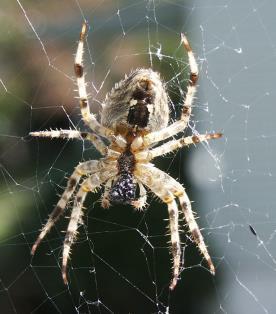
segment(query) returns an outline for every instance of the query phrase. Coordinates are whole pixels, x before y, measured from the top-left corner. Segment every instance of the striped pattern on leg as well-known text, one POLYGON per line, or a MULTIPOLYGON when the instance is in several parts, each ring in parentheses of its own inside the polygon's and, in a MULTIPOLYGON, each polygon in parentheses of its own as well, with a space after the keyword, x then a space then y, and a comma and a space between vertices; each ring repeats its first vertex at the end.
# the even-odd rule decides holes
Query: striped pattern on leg
POLYGON ((149 167, 140 165, 134 175, 144 184, 165 203, 168 205, 169 222, 171 241, 171 251, 173 258, 173 277, 169 287, 172 291, 176 286, 180 271, 181 257, 181 252, 178 221, 179 216, 178 212, 178 208, 173 195, 168 187, 170 182, 168 180, 169 176, 160 170, 154 167, 149 167))
MULTIPOLYGON (((214 275, 215 273, 215 268, 213 264, 204 241, 203 237, 197 224, 193 213, 191 208, 191 204, 187 195, 184 189, 181 184, 164 172, 157 168, 151 165, 138 164, 135 172, 135 176, 144 184, 147 186, 158 196, 165 202, 168 204, 172 201, 174 197, 178 198, 190 231, 192 235, 194 241, 207 262, 211 273, 214 275), (169 196, 165 198, 161 196, 166 194, 169 190, 173 197, 169 196)), ((173 283, 176 283, 173 276, 171 287, 173 287, 173 283)), ((174 271, 177 272, 178 271, 175 265, 174 266, 174 271)), ((174 263, 177 263, 177 259, 175 257, 174 263)))
POLYGON ((113 131, 101 125, 96 119, 94 114, 91 114, 88 99, 88 95, 87 95, 85 79, 83 63, 84 45, 84 41, 86 37, 88 27, 87 23, 83 23, 78 44, 77 51, 75 57, 74 69, 77 80, 78 89, 80 102, 80 107, 82 116, 84 121, 90 128, 92 130, 101 136, 108 138, 113 135, 113 131))
POLYGON ((67 130, 62 129, 58 130, 47 130, 31 132, 28 134, 34 137, 47 137, 52 139, 53 138, 69 139, 89 140, 95 147, 103 156, 105 155, 107 151, 107 147, 100 137, 94 134, 87 132, 81 132, 77 130, 67 130))
POLYGON ((74 243, 77 235, 77 229, 82 219, 81 219, 83 214, 82 210, 85 199, 88 192, 93 192, 102 184, 110 179, 116 174, 117 170, 111 169, 108 171, 104 171, 101 175, 101 173, 94 174, 89 177, 82 183, 80 188, 75 198, 73 207, 70 219, 65 237, 63 248, 62 267, 62 275, 64 283, 68 284, 67 276, 66 272, 69 255, 72 244, 74 243))
POLYGON ((135 155, 136 160, 143 161, 147 161, 147 162, 159 156, 167 154, 175 150, 192 144, 196 144, 212 139, 217 139, 221 137, 223 135, 220 133, 215 133, 213 134, 202 134, 190 136, 178 139, 179 140, 174 140, 174 139, 158 147, 148 150, 140 152, 135 155))
POLYGON ((209 267, 209 269, 212 275, 215 275, 215 268, 209 254, 202 235, 194 216, 191 208, 191 204, 189 199, 183 188, 178 197, 180 202, 181 207, 183 211, 185 218, 194 241, 197 245, 200 251, 207 262, 209 267))
POLYGON ((176 203, 174 199, 172 199, 172 201, 168 203, 167 202, 168 207, 170 232, 171 236, 171 250, 173 258, 173 277, 170 286, 169 285, 170 290, 173 290, 176 286, 179 275, 181 260, 181 252, 180 241, 179 232, 178 221, 179 217, 178 208, 176 203))
POLYGON ((153 182, 158 180, 160 185, 159 189, 164 188, 172 192, 174 196, 178 198, 186 221, 194 241, 197 245, 199 250, 207 262, 210 270, 211 274, 215 275, 215 268, 212 262, 211 258, 209 254, 202 235, 194 216, 193 211, 192 213, 191 203, 182 185, 174 179, 159 169, 154 167, 150 167, 142 166, 149 169, 143 172, 149 174, 147 175, 153 178, 153 182))
POLYGON ((188 57, 190 69, 190 77, 186 95, 183 106, 181 117, 181 119, 184 123, 185 127, 187 126, 189 121, 192 109, 191 105, 193 101, 196 90, 196 85, 198 78, 198 66, 196 62, 195 58, 190 45, 185 35, 181 33, 181 38, 183 45, 186 50, 188 54, 188 57))
POLYGON ((188 125, 191 114, 192 108, 192 104, 196 90, 196 85, 198 78, 198 67, 193 53, 190 45, 185 35, 181 33, 181 40, 186 51, 187 51, 189 64, 190 68, 190 76, 182 111, 180 120, 177 121, 165 128, 156 132, 153 132, 147 135, 143 139, 143 146, 149 146, 154 143, 164 140, 184 130, 188 125))
POLYGON ((46 223, 43 227, 37 239, 32 247, 31 254, 34 255, 37 248, 43 239, 57 221, 63 214, 67 204, 75 190, 79 182, 80 178, 84 175, 95 172, 99 170, 99 161, 93 160, 82 163, 77 166, 75 170, 68 180, 67 186, 62 195, 56 206, 50 215, 46 223))
POLYGON ((63 246, 62 269, 62 275, 63 281, 67 286, 68 282, 66 271, 67 267, 68 259, 70 252, 71 245, 75 242, 77 234, 77 229, 82 219, 83 212, 82 209, 83 204, 87 194, 89 190, 82 185, 76 196, 74 203, 74 206, 72 211, 65 238, 63 246))

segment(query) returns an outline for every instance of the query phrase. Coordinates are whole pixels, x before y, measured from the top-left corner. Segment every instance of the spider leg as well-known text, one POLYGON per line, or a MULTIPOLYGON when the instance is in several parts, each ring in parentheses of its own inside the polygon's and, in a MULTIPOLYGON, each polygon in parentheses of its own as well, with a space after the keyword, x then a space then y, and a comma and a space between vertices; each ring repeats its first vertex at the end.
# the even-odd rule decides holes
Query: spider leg
POLYGON ((175 140, 174 139, 158 147, 140 152, 135 155, 135 158, 138 160, 149 161, 159 156, 164 155, 182 147, 191 145, 192 144, 198 144, 198 143, 212 139, 217 139, 221 137, 223 135, 220 133, 214 133, 212 134, 202 134, 185 137, 175 140))
POLYGON ((176 202, 175 202, 173 193, 167 188, 168 179, 162 171, 159 173, 155 173, 155 171, 150 171, 153 169, 159 170, 157 168, 149 167, 138 167, 134 175, 144 184, 164 202, 168 205, 169 222, 171 241, 171 250, 173 258, 173 277, 169 287, 172 291, 176 286, 180 271, 181 257, 181 252, 178 221, 179 217, 178 208, 176 202), (156 174, 158 175, 156 178, 156 174), (166 181, 163 180, 166 179, 166 181))
POLYGON ((103 166, 101 161, 91 160, 86 162, 79 164, 75 169, 73 173, 68 180, 66 189, 64 191, 60 199, 52 212, 49 217, 47 222, 43 227, 37 239, 32 247, 31 254, 34 255, 37 248, 43 239, 63 213, 69 200, 74 192, 82 176, 99 171, 103 166))
POLYGON ((190 69, 190 77, 187 89, 187 91, 182 110, 181 116, 181 120, 184 124, 184 128, 188 125, 191 113, 192 108, 191 108, 195 93, 196 93, 196 84, 198 80, 198 66, 196 62, 195 57, 192 50, 190 45, 186 37, 182 32, 181 34, 181 38, 183 45, 187 52, 188 56, 189 63, 190 69))
POLYGON ((164 193, 165 200, 163 201, 167 203, 169 216, 169 221, 171 237, 171 242, 172 246, 171 249, 173 257, 173 277, 169 288, 172 290, 175 288, 179 276, 181 261, 181 249, 180 245, 179 228, 178 224, 179 218, 179 214, 177 205, 173 197, 171 197, 167 199, 164 193))
POLYGON ((101 125, 96 119, 95 115, 91 114, 89 105, 88 100, 88 95, 87 95, 85 79, 83 62, 84 46, 84 42, 86 37, 88 25, 87 22, 83 23, 78 44, 77 51, 75 56, 74 69, 77 80, 78 90, 80 102, 80 107, 82 116, 84 121, 91 130, 103 137, 108 138, 113 135, 113 131, 101 125))
MULTIPOLYGON (((187 195, 184 189, 181 184, 167 174, 155 167, 150 164, 146 165, 139 164, 136 170, 135 175, 146 185, 158 196, 166 203, 171 205, 172 211, 175 213, 173 196, 178 198, 191 234, 200 251, 204 257, 208 264, 210 271, 214 276, 215 272, 215 268, 213 264, 204 241, 203 237, 197 224, 191 208, 191 204, 187 195)), ((180 264, 178 264, 178 255, 174 251, 175 250, 172 243, 173 251, 174 265, 173 270, 173 278, 170 286, 170 290, 174 288, 176 284, 179 271, 180 264)), ((171 221, 170 219, 170 224, 174 225, 177 221, 171 221)))
POLYGON ((77 130, 67 130, 62 129, 58 130, 49 130, 30 132, 29 135, 36 137, 46 137, 53 138, 70 139, 89 140, 95 147, 103 156, 105 155, 107 151, 107 147, 100 137, 95 134, 88 132, 81 132, 77 130))
POLYGON ((181 33, 181 41, 184 47, 187 52, 190 69, 190 76, 188 85, 186 95, 183 106, 180 119, 167 127, 157 131, 144 136, 143 141, 143 146, 149 146, 155 143, 166 139, 184 130, 188 125, 191 114, 192 108, 192 104, 196 90, 196 85, 198 78, 198 68, 195 57, 192 50, 190 45, 185 35, 181 33))
POLYGON ((175 195, 177 195, 187 223, 190 231, 192 235, 194 241, 197 245, 201 253, 207 262, 209 267, 209 269, 212 275, 215 275, 215 268, 209 254, 202 235, 194 216, 194 215, 191 208, 191 203, 183 187, 181 186, 182 187, 175 191, 175 195))
POLYGON ((65 237, 63 248, 62 267, 62 275, 64 283, 68 284, 67 276, 66 272, 69 254, 70 254, 70 249, 72 245, 75 241, 77 234, 77 229, 82 220, 83 211, 82 210, 83 204, 88 192, 93 192, 98 187, 111 177, 115 175, 114 169, 109 169, 109 171, 105 171, 101 176, 100 173, 93 174, 89 177, 82 183, 80 188, 76 195, 73 208, 65 237))

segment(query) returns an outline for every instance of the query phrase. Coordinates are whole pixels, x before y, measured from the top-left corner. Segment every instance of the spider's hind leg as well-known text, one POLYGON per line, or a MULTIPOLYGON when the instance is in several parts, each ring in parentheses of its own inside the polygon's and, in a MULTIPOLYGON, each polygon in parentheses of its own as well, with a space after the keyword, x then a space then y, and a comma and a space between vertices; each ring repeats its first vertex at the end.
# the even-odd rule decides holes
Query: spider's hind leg
POLYGON ((191 204, 185 191, 181 184, 164 172, 155 167, 140 164, 137 168, 135 175, 141 182, 147 186, 168 205, 170 226, 172 247, 173 263, 173 277, 170 286, 171 291, 176 285, 179 274, 180 262, 180 244, 178 226, 178 208, 174 199, 175 197, 178 198, 191 234, 200 251, 208 263, 210 271, 214 276, 215 272, 215 268, 213 264, 204 241, 203 237, 197 224, 191 208, 191 204))
POLYGON ((176 193, 179 193, 178 198, 185 217, 185 219, 187 223, 193 239, 194 241, 197 245, 201 253, 207 262, 209 267, 209 269, 212 275, 215 275, 215 268, 209 254, 202 235, 191 208, 191 203, 183 187, 182 186, 182 190, 180 190, 176 193))
POLYGON ((82 182, 80 188, 75 197, 74 202, 73 208, 67 230, 65 237, 63 248, 62 259, 62 275, 64 283, 68 284, 67 276, 66 272, 69 255, 72 244, 74 243, 77 235, 77 229, 82 220, 83 211, 82 210, 84 202, 88 192, 95 192, 96 188, 97 188, 102 184, 115 175, 115 170, 111 168, 101 174, 99 172, 92 175, 82 182))
POLYGON ((37 239, 32 247, 31 254, 34 255, 37 248, 43 239, 46 235, 51 229, 57 221, 63 214, 67 204, 75 190, 82 176, 86 175, 90 173, 93 173, 100 170, 100 162, 95 160, 84 162, 78 165, 75 169, 73 173, 68 180, 66 189, 64 191, 60 199, 52 212, 49 217, 46 223, 43 227, 37 239))
POLYGON ((174 289, 177 283, 180 272, 181 260, 181 251, 178 220, 179 222, 179 214, 177 205, 174 198, 173 194, 168 187, 171 181, 167 178, 174 180, 160 170, 154 167, 150 167, 139 165, 135 173, 136 177, 144 184, 165 203, 166 203, 168 207, 169 223, 171 242, 171 251, 173 258, 173 277, 169 286, 170 290, 174 289))

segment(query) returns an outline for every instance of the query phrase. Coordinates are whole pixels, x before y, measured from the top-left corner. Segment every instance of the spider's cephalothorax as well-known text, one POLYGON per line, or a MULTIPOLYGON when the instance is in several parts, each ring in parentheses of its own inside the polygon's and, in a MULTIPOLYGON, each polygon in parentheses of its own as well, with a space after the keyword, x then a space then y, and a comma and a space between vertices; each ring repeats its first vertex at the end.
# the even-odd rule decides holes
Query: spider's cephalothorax
POLYGON ((65 237, 62 256, 62 274, 64 283, 68 283, 66 271, 70 249, 76 238, 78 226, 82 223, 83 205, 88 192, 95 192, 100 186, 104 187, 102 202, 102 207, 109 207, 110 203, 130 204, 138 209, 143 209, 146 205, 147 193, 145 186, 167 204, 173 261, 173 277, 169 288, 174 290, 180 273, 181 259, 181 251, 178 220, 179 210, 176 200, 178 201, 194 241, 208 264, 210 272, 214 275, 215 269, 192 211, 191 203, 182 185, 166 173, 155 167, 151 162, 154 158, 173 151, 182 147, 221 137, 221 133, 204 134, 172 139, 163 144, 158 146, 160 142, 173 137, 184 130, 188 125, 191 114, 198 76, 198 68, 194 55, 186 37, 181 33, 182 43, 187 52, 191 72, 180 118, 168 126, 169 117, 168 96, 164 85, 159 74, 151 69, 138 69, 132 72, 116 85, 106 97, 101 115, 101 124, 97 120, 95 115, 91 114, 86 89, 83 64, 84 43, 88 25, 84 23, 81 32, 76 55, 74 67, 77 81, 82 119, 93 132, 83 132, 76 130, 56 130, 31 132, 31 136, 89 140, 104 157, 98 160, 90 160, 80 163, 68 180, 67 186, 32 248, 33 255, 39 244, 55 223, 62 215, 71 198, 74 200, 71 216, 65 237))

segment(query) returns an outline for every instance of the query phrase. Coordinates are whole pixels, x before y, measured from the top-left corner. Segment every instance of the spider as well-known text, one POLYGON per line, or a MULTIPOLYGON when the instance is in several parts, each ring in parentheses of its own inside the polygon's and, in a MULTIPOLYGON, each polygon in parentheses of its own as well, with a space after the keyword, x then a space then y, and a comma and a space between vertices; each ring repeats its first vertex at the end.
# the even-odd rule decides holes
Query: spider
POLYGON ((92 132, 83 132, 76 130, 55 130, 31 132, 30 136, 70 139, 89 140, 102 155, 102 159, 84 161, 77 166, 68 180, 67 185, 60 199, 42 229, 30 252, 33 256, 44 237, 63 214, 70 199, 74 200, 71 215, 63 245, 61 270, 64 283, 68 285, 67 272, 67 267, 70 249, 76 238, 78 226, 82 223, 83 205, 88 192, 95 192, 100 186, 104 187, 101 203, 102 207, 107 208, 113 203, 122 204, 129 204, 138 209, 142 209, 146 206, 147 194, 146 188, 159 197, 168 207, 169 223, 173 264, 172 278, 169 287, 172 291, 177 283, 180 272, 181 260, 181 250, 178 221, 179 215, 178 201, 193 239, 208 264, 210 272, 214 275, 215 269, 191 208, 191 203, 182 185, 167 174, 154 166, 151 162, 154 158, 186 146, 221 137, 221 133, 195 135, 170 140, 158 146, 159 142, 171 138, 184 130, 188 125, 191 114, 193 100, 196 90, 196 85, 198 78, 198 67, 190 45, 185 35, 181 33, 181 43, 187 52, 190 70, 190 77, 180 119, 169 125, 169 112, 168 97, 164 83, 161 79, 160 74, 150 69, 139 68, 133 71, 118 83, 114 87, 106 96, 101 115, 101 122, 97 121, 95 115, 91 113, 87 96, 83 62, 84 46, 89 25, 85 22, 82 27, 75 57, 74 66, 78 89, 81 114, 84 122, 92 132))

